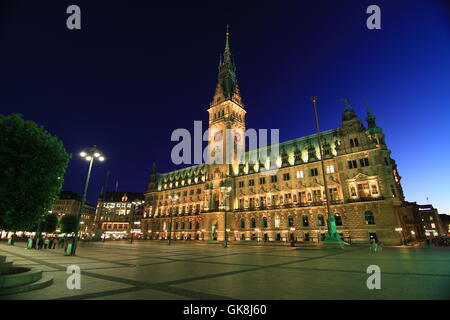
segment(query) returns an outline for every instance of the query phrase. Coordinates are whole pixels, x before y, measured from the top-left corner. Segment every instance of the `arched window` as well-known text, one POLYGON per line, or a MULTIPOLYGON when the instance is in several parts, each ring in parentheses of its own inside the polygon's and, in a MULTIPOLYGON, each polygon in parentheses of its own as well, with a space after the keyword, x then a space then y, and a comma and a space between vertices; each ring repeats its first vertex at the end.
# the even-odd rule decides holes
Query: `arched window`
POLYGON ((321 214, 320 213, 317 217, 318 221, 318 226, 323 226, 325 225, 324 216, 321 214))
POLYGON ((309 220, 307 215, 303 215, 302 218, 303 227, 304 226, 306 227, 309 226, 309 220))
POLYGON ((365 211, 364 215, 365 217, 365 221, 367 225, 374 225, 375 223, 375 221, 373 213, 370 211, 365 211))
POLYGON ((372 186, 372 194, 378 194, 378 190, 376 185, 374 183, 372 186))
POLYGON ((335 220, 336 226, 342 226, 343 224, 341 215, 336 213, 335 216, 335 220))
POLYGON ((240 219, 240 227, 241 229, 245 229, 245 223, 244 219, 240 219))
POLYGON ((255 218, 252 218, 251 221, 251 226, 249 227, 253 228, 256 228, 256 222, 255 218))
POLYGON ((281 217, 277 216, 275 218, 275 228, 279 228, 280 226, 280 218, 281 217))
POLYGON ((267 228, 268 226, 267 218, 265 217, 263 217, 262 222, 262 228, 267 228))
POLYGON ((288 219, 288 227, 293 227, 294 225, 294 218, 291 216, 289 216, 288 219))

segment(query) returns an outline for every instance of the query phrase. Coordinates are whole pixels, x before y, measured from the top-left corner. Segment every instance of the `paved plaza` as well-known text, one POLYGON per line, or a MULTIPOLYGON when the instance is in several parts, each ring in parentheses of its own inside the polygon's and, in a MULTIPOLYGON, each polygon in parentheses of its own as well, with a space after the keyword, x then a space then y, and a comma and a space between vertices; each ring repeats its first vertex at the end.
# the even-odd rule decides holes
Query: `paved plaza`
POLYGON ((106 242, 82 243, 77 251, 77 256, 64 256, 62 249, 48 250, 27 250, 23 242, 11 247, 2 242, 0 246, 0 255, 4 255, 16 265, 41 268, 46 275, 54 276, 54 283, 47 288, 8 296, 0 296, 0 299, 158 299, 166 300, 183 299, 253 299, 260 300, 283 299, 450 299, 450 248, 391 247, 377 253, 370 252, 367 246, 348 247, 343 249, 294 248, 278 246, 256 246, 231 244, 227 249, 218 244, 174 242, 170 247, 165 242, 153 241, 136 241, 132 244, 125 242, 106 242), (68 290, 66 280, 70 275, 65 272, 68 265, 78 265, 81 270, 81 289, 68 290), (369 290, 366 283, 369 275, 366 268, 371 265, 378 265, 381 270, 381 290, 369 290))

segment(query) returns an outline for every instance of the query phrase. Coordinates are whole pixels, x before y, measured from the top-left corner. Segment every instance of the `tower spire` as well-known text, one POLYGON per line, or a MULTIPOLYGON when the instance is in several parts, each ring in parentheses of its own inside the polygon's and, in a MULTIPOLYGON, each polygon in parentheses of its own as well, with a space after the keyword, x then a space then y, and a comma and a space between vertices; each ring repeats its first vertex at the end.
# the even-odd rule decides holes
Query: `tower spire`
POLYGON ((229 26, 227 23, 226 28, 226 41, 225 50, 229 50, 229 34, 230 36, 229 30, 229 26))
POLYGON ((240 96, 240 92, 239 87, 237 83, 236 70, 230 47, 230 29, 229 25, 226 25, 226 30, 225 34, 226 38, 224 51, 223 56, 220 60, 219 64, 218 81, 213 100, 211 105, 217 104, 227 100, 231 100, 243 106, 242 101, 240 96))

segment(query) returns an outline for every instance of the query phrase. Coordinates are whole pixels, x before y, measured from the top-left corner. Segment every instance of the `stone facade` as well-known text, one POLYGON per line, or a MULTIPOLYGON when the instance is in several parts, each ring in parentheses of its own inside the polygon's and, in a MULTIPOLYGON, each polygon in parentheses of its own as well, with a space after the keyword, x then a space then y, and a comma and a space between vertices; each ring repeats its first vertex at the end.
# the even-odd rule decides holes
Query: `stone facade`
MULTIPOLYGON (((142 231, 148 239, 191 239, 220 241, 224 239, 225 230, 230 241, 254 240, 261 241, 286 241, 321 242, 327 230, 326 221, 327 216, 326 197, 317 136, 313 135, 278 144, 279 154, 275 157, 272 153, 275 148, 271 146, 245 152, 243 157, 236 157, 238 149, 245 149, 244 131, 246 114, 236 79, 235 68, 228 42, 227 34, 226 48, 219 66, 218 84, 209 109, 209 145, 210 159, 216 158, 222 149, 222 158, 229 152, 230 139, 233 146, 231 162, 209 161, 205 164, 161 174, 153 167, 147 191, 142 231), (236 130, 233 137, 224 133, 227 129, 236 130)), ((341 127, 321 133, 321 138, 325 170, 332 213, 336 214, 337 230, 345 241, 353 243, 369 243, 371 237, 387 244, 399 244, 400 236, 395 229, 401 227, 403 222, 399 218, 399 210, 406 210, 403 193, 396 164, 387 146, 382 129, 378 127, 371 111, 367 110, 366 126, 358 118, 352 106, 345 99, 341 127)))
MULTIPOLYGON (((51 212, 57 216, 59 221, 65 215, 73 215, 77 216, 80 210, 81 200, 78 194, 74 192, 70 191, 62 191, 59 196, 59 199, 55 201, 52 207, 51 212)), ((95 216, 95 207, 87 203, 84 204, 81 220, 80 231, 83 232, 89 232, 93 227, 95 216)))
POLYGON ((96 211, 95 228, 92 229, 92 235, 99 237, 107 234, 107 237, 128 237, 132 232, 135 237, 140 237, 141 221, 143 217, 143 211, 144 195, 140 193, 121 191, 108 191, 102 193, 99 197, 96 211))

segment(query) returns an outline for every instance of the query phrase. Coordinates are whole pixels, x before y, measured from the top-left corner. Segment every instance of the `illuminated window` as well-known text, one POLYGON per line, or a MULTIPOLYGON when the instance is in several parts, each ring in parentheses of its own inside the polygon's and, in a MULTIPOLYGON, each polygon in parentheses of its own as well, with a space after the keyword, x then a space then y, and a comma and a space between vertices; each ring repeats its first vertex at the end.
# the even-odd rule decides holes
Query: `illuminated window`
POLYGON ((334 166, 332 165, 330 165, 326 167, 326 171, 328 174, 336 172, 334 170, 334 166))
POLYGON ((437 227, 435 225, 435 223, 431 223, 431 227, 433 228, 437 227))
POLYGON ((298 170, 300 171, 297 171, 296 175, 297 179, 305 178, 304 177, 304 172, 302 170, 298 170))
POLYGON ((373 184, 372 187, 372 194, 378 194, 377 186, 373 184))
POLYGON ((275 228, 279 228, 280 226, 280 218, 281 217, 277 216, 275 218, 275 228))

